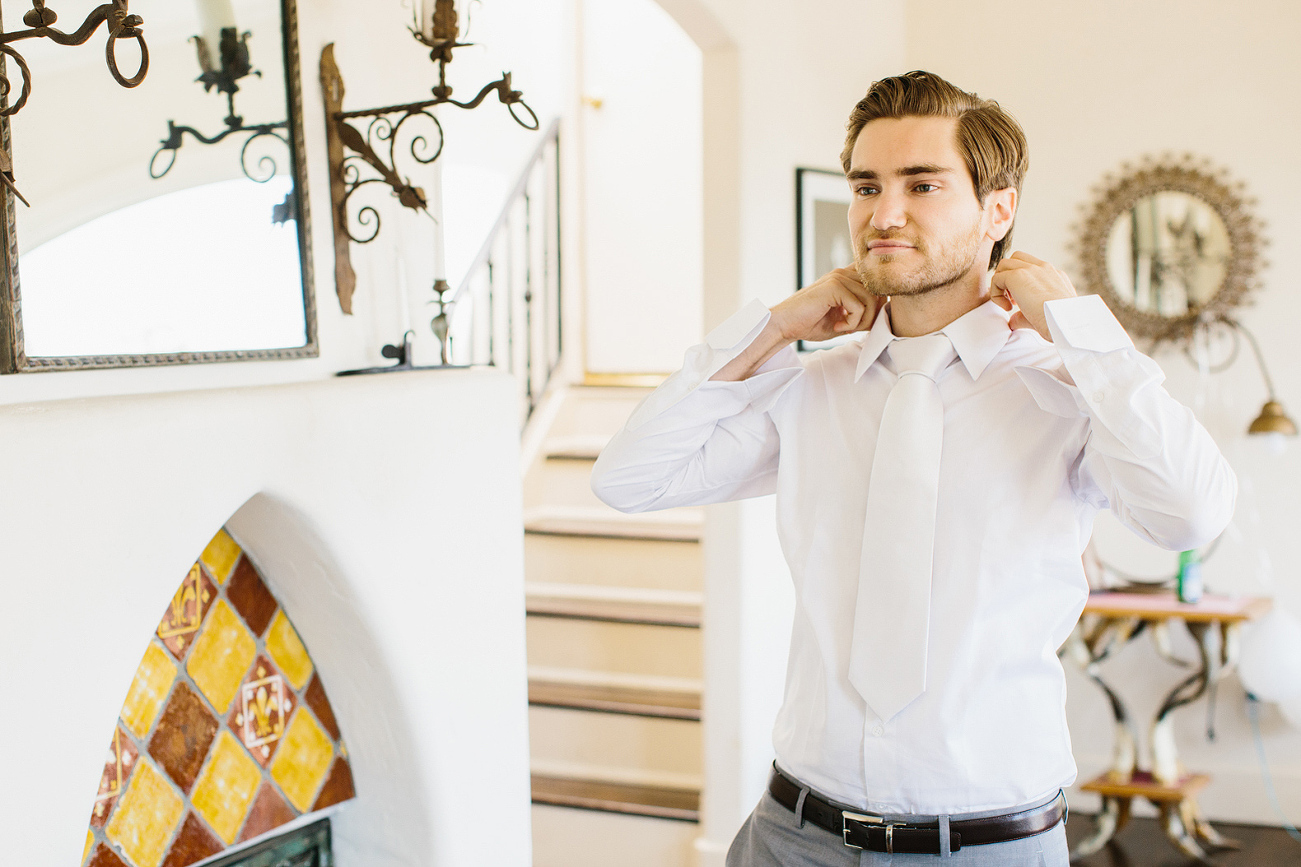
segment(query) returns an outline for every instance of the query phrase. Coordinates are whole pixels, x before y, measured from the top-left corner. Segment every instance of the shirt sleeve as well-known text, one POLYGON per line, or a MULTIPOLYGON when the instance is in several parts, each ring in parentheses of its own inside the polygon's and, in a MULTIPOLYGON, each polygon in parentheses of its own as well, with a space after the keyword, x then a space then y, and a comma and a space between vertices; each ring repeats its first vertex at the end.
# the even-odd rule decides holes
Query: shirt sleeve
POLYGON ((785 347, 745 381, 715 382, 709 379, 753 342, 770 319, 769 309, 756 299, 713 330, 703 343, 688 349, 683 366, 640 404, 623 428, 604 448, 593 469, 592 490, 602 501, 621 511, 634 512, 726 501, 769 494, 775 491, 779 435, 767 412, 785 389, 804 372, 794 347, 785 347))
POLYGON ((1048 302, 1044 307, 1049 330, 1063 363, 1056 374, 1037 368, 1018 368, 1018 373, 1042 408, 1056 414, 1087 416, 1090 431, 1070 477, 1076 495, 1100 508, 1108 508, 1137 534, 1166 549, 1185 550, 1205 545, 1223 531, 1233 514, 1237 489, 1237 478, 1211 437, 1189 409, 1173 399, 1162 386, 1165 375, 1153 360, 1139 352, 1099 296, 1085 296, 1048 302))

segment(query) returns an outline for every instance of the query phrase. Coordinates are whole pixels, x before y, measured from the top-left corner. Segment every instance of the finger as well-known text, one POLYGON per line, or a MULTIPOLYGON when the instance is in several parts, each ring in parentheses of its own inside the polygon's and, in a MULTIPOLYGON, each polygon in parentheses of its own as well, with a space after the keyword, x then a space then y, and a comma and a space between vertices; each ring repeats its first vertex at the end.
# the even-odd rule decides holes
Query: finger
POLYGON ((1021 311, 1017 310, 1012 316, 1009 321, 1009 326, 1013 329, 1034 329, 1034 327, 1021 311))
POLYGON ((1003 294, 991 294, 990 300, 1005 311, 1010 311, 1014 307, 1012 300, 1007 296, 1003 294))

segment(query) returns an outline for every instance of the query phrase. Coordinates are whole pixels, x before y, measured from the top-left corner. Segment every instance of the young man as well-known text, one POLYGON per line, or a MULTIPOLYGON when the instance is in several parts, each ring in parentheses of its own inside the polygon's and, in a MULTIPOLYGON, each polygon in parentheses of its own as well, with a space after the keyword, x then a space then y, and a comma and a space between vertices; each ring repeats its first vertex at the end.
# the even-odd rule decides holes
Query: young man
POLYGON ((796 608, 785 697, 773 734, 777 760, 769 790, 739 833, 728 856, 729 866, 898 864, 1067 865, 1062 791, 1076 776, 1064 712, 1065 680, 1055 652, 1077 621, 1088 592, 1080 561, 1097 510, 1106 508, 1142 536, 1169 549, 1190 549, 1212 540, 1232 517, 1237 481, 1207 432, 1162 389, 1160 368, 1137 350, 1098 296, 1077 297, 1064 273, 1024 252, 1004 258, 1027 162, 1025 135, 1004 110, 925 72, 877 81, 851 115, 842 161, 852 193, 849 220, 857 259, 769 310, 753 301, 687 353, 685 366, 643 403, 597 461, 592 488, 611 506, 634 512, 777 493, 778 535, 796 586, 796 608), (865 337, 799 358, 792 343, 864 330, 865 337))

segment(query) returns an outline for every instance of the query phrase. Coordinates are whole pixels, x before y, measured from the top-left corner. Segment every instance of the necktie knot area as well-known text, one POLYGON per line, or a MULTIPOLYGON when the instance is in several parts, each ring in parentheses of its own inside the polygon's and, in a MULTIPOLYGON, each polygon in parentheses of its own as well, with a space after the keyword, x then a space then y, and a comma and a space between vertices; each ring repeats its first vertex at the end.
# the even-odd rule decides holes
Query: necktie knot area
POLYGON ((909 374, 920 374, 934 381, 940 374, 956 357, 956 353, 949 338, 943 332, 914 338, 897 338, 890 343, 888 350, 891 360, 895 366, 897 375, 901 378, 909 374))

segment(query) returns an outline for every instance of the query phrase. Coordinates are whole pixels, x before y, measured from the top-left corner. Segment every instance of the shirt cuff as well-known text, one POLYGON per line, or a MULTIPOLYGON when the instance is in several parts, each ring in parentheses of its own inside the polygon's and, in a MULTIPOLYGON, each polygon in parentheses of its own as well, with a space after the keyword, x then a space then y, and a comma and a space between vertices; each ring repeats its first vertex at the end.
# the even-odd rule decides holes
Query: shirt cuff
POLYGON ((710 382, 710 378, 745 350, 759 335, 770 319, 771 311, 756 298, 712 330, 703 343, 692 347, 686 353, 683 367, 671 376, 637 408, 627 423, 628 430, 634 430, 679 403, 703 385, 708 385, 711 393, 722 392, 728 396, 717 404, 723 411, 719 417, 733 414, 748 405, 759 401, 765 410, 795 377, 791 370, 800 371, 802 367, 793 348, 787 347, 763 364, 753 377, 739 382, 710 382))
POLYGON ((1017 369, 1019 375, 1040 407, 1059 416, 1074 414, 1092 417, 1094 430, 1105 451, 1113 453, 1128 452, 1141 459, 1151 458, 1161 450, 1158 429, 1148 417, 1139 395, 1145 388, 1163 383, 1165 375, 1157 364, 1139 351, 1100 297, 1091 295, 1046 302, 1045 315, 1054 344, 1062 360, 1063 369, 1055 374, 1039 369, 1017 369))

